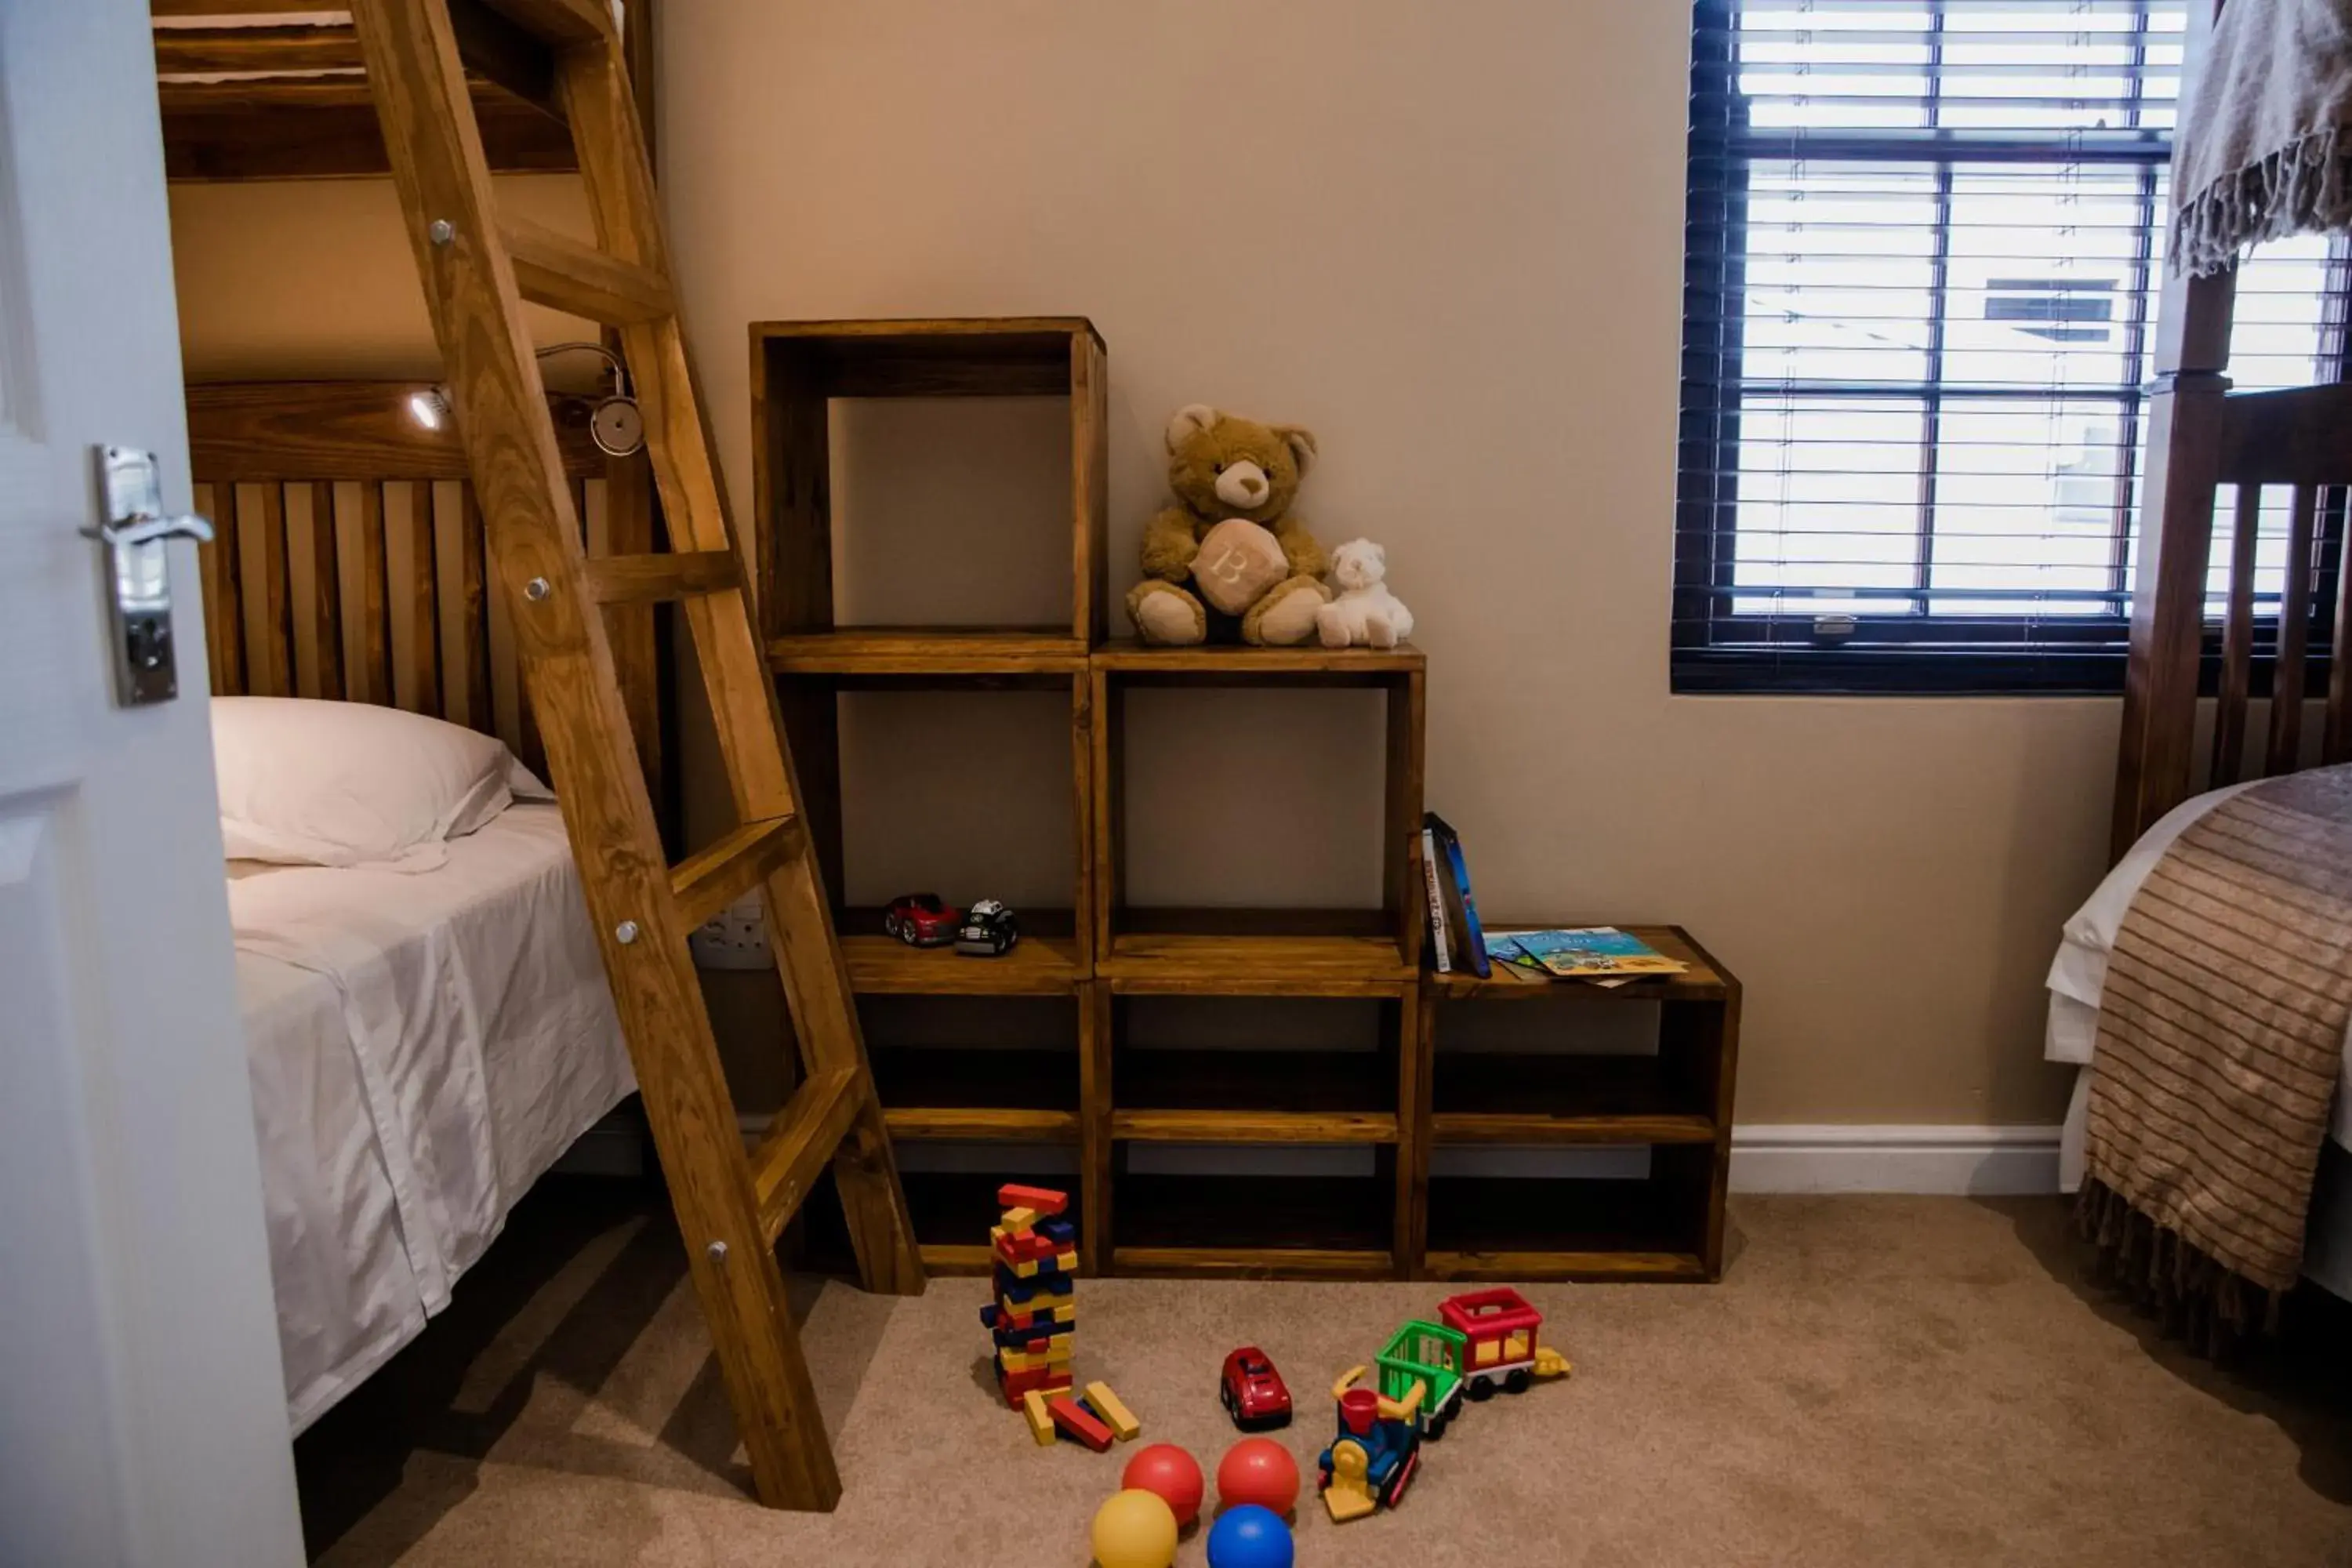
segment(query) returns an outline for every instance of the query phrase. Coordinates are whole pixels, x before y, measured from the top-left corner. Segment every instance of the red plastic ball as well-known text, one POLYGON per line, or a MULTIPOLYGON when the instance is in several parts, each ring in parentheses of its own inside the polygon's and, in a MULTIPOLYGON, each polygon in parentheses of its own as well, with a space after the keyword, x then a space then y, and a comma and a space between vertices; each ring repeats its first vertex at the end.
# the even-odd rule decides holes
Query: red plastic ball
POLYGON ((1121 1478, 1122 1489, 1139 1489, 1157 1494, 1169 1505, 1181 1527, 1188 1527, 1196 1520, 1204 1493, 1204 1479, 1199 1465, 1189 1452, 1175 1444, 1157 1443, 1138 1450, 1126 1466, 1121 1478))
POLYGON ((1217 1484, 1221 1505, 1229 1508, 1244 1504, 1256 1504, 1278 1515, 1289 1515, 1296 1502, 1300 1484, 1298 1467, 1287 1449, 1271 1438, 1257 1436, 1237 1442, 1225 1455, 1218 1467, 1217 1484))

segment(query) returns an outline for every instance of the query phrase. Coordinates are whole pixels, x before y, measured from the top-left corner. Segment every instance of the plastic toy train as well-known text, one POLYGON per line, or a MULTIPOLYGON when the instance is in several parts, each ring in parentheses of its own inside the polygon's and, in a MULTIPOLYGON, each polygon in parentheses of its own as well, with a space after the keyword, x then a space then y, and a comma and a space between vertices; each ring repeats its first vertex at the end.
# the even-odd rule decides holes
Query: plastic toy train
POLYGON ((1441 1324, 1414 1319, 1402 1326, 1376 1358, 1373 1387, 1357 1386, 1366 1369, 1360 1366, 1343 1373, 1332 1390, 1339 1412, 1335 1440, 1318 1455, 1318 1487, 1331 1518, 1339 1523, 1396 1506, 1418 1472, 1420 1443, 1440 1437, 1459 1411, 1464 1395, 1483 1402, 1497 1391, 1522 1393, 1537 1379, 1566 1375, 1571 1369, 1564 1357, 1537 1342, 1543 1317, 1513 1289, 1499 1288, 1449 1298, 1440 1307, 1441 1324))
POLYGON ((1384 1398, 1402 1405, 1416 1385, 1423 1390, 1413 1418, 1422 1437, 1436 1439, 1458 1413, 1464 1397, 1484 1402, 1499 1389, 1513 1394, 1526 1391, 1535 1380, 1568 1374, 1570 1364, 1557 1352, 1538 1344, 1543 1316, 1515 1290, 1503 1287, 1451 1297, 1440 1304, 1439 1324, 1414 1319, 1400 1328, 1375 1359, 1378 1393, 1384 1398))

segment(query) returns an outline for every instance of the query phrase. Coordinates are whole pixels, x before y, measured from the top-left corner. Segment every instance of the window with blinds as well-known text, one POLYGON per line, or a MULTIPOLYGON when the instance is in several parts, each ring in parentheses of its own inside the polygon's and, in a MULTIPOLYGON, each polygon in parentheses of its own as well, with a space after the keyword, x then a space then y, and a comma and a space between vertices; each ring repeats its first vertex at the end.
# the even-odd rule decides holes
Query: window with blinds
MULTIPOLYGON (((2097 690, 2119 689, 2131 578, 2184 13, 2179 0, 1698 0, 1692 79, 1685 311, 1673 645, 1677 690, 2097 690)), ((2231 374, 2240 388, 2334 380, 2344 362, 2341 250, 2311 239, 2270 247, 2242 271, 2231 374)), ((2266 560, 2273 596, 2284 568, 2284 516, 2266 560)))

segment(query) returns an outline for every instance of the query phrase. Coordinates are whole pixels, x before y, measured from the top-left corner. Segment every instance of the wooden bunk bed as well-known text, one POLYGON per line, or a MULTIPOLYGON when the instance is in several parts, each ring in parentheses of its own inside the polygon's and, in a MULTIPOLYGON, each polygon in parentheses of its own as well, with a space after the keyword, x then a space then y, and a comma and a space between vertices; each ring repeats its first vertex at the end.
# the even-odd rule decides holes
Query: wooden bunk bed
MULTIPOLYGON (((410 708, 499 737, 552 783, 562 830, 535 829, 568 882, 538 884, 541 912, 481 916, 472 934, 410 933, 456 954, 527 925, 576 927, 569 956, 589 953, 597 1005, 625 1043, 617 1080, 634 1070, 759 1496, 771 1506, 830 1509, 841 1487, 774 1255, 775 1241, 829 1169, 868 1289, 919 1292, 924 1278, 751 612, 749 574, 729 517, 683 337, 650 158, 650 0, 362 0, 355 13, 284 0, 153 0, 167 174, 178 181, 391 176, 445 367, 440 384, 327 382, 196 386, 188 397, 194 480, 221 532, 203 556, 215 694, 310 697, 410 708), (741 896, 762 895, 802 1068, 798 1088, 747 1155, 687 942, 692 930, 741 896), (693 641, 739 825, 681 860, 656 807, 665 776, 654 616, 668 604, 693 641), (521 315, 525 300, 600 322, 642 416, 642 451, 606 460, 558 419, 521 315), (502 214, 493 174, 579 172, 596 233, 588 244, 502 214)), ((352 1328, 289 1400, 300 1423, 377 1364, 398 1336, 373 1319, 352 1328)), ((345 955, 366 945, 350 899, 265 899, 301 906, 296 931, 267 933, 279 953, 316 928, 345 955)), ((466 1240, 423 1253, 402 1226, 426 1311, 468 1258, 466 1240)), ((505 1150, 467 1168, 509 1202, 505 1150)), ((286 1058, 368 1057, 356 1025, 350 1052, 304 1050, 299 1024, 286 1058)), ((314 1237, 360 1207, 320 1200, 314 1237)), ((541 1050, 547 1074, 562 1075, 565 1052, 541 1050)), ((308 889, 341 869, 300 868, 308 889)), ((375 1089, 346 1097, 384 1115, 375 1089)), ((307 952, 282 966, 318 979, 307 952)))
MULTIPOLYGON (((2245 247, 2291 233, 2352 232, 2340 188, 2352 136, 2322 108, 2294 140, 2246 142, 2267 55, 2290 31, 2270 0, 2191 0, 2185 40, 2190 68, 2174 174, 2188 191, 2171 245, 2204 275, 2170 275, 2161 296, 2107 879, 2067 925, 2051 972, 2047 1058, 2081 1067, 2062 1142, 2062 1182, 2082 1191, 2077 1215, 2108 1273, 2210 1354, 2280 1319, 2287 1291, 2304 1280, 2352 1299, 2352 559, 2344 524, 2352 479, 2352 403, 2340 266, 2335 268, 2318 368, 2336 378, 2279 390, 2232 391, 2228 371, 2245 247), (2261 613, 2256 584, 2267 506, 2284 499, 2285 535, 2274 616, 2261 613), (2325 677, 2310 667, 2325 637, 2325 677)), ((2352 38, 2340 60, 2297 108, 2352 102, 2352 38)))

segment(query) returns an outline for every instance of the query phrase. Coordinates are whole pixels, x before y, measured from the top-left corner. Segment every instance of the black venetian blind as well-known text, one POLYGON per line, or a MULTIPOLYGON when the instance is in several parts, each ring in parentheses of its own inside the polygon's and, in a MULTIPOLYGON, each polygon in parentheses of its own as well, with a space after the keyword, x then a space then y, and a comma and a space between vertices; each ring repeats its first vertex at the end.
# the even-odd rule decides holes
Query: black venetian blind
MULTIPOLYGON (((1696 5, 1673 646, 1677 690, 2112 690, 2120 681, 2166 212, 2166 167, 2181 61, 2182 0, 1701 0, 1696 5)), ((2340 259, 2316 238, 2273 246, 2243 270, 2231 374, 2241 388, 2332 379, 2342 358, 2340 259)))

